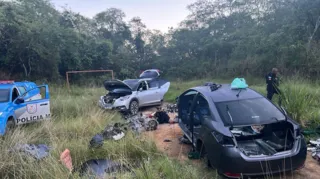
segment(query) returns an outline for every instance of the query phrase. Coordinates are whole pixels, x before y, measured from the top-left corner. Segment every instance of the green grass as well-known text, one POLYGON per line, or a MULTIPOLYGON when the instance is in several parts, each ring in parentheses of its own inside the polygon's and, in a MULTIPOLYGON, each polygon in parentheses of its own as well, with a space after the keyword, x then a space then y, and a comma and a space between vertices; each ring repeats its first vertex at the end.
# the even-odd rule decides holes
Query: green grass
MULTIPOLYGON (((191 161, 183 163, 169 158, 164 154, 158 151, 154 142, 128 132, 123 140, 117 141, 106 141, 103 147, 98 149, 89 149, 88 145, 91 138, 108 124, 123 120, 117 113, 104 111, 98 108, 97 103, 99 96, 106 93, 103 88, 83 88, 72 86, 71 90, 55 85, 50 85, 52 120, 24 126, 5 136, 0 142, 0 178, 79 178, 78 173, 70 174, 59 160, 59 154, 67 148, 70 149, 75 168, 87 160, 92 159, 106 158, 118 161, 122 161, 129 164, 141 162, 142 166, 134 169, 135 175, 129 173, 119 174, 118 178, 131 178, 133 177, 146 179, 169 178, 215 178, 217 173, 213 170, 206 170, 204 166, 192 164, 191 161), (13 153, 8 151, 17 143, 44 143, 52 147, 49 157, 41 161, 35 161, 25 157, 19 153, 13 153)), ((319 119, 319 111, 318 109, 320 96, 319 85, 303 80, 287 80, 280 86, 285 95, 284 105, 288 112, 295 120, 308 127, 314 127, 320 124, 319 119)), ((172 82, 169 92, 165 95, 165 100, 169 102, 174 102, 176 97, 184 91, 195 86, 201 85, 205 82, 213 81, 219 83, 229 83, 233 80, 214 80, 206 79, 186 82, 172 82)), ((247 79, 247 83, 253 88, 264 95, 266 94, 263 80, 256 80, 247 79)))
MULTIPOLYGON (((154 142, 132 133, 127 133, 125 137, 119 141, 105 141, 103 147, 96 149, 89 149, 89 142, 94 135, 102 130, 108 124, 123 120, 117 113, 103 111, 97 105, 97 101, 100 95, 106 94, 104 88, 87 88, 73 87, 70 91, 62 87, 50 85, 52 120, 28 125, 18 128, 4 137, 0 142, 0 178, 43 178, 47 179, 52 178, 79 178, 78 173, 70 174, 64 166, 60 163, 59 159, 60 153, 67 149, 71 151, 74 166, 78 167, 84 162, 90 159, 110 159, 130 164, 139 162, 143 163, 145 167, 134 168, 134 172, 137 178, 199 178, 212 178, 203 174, 203 168, 198 166, 186 165, 175 160, 169 158, 164 154, 158 151, 154 142), (36 161, 26 157, 20 153, 13 153, 8 151, 17 143, 43 143, 52 147, 50 156, 40 161, 36 161)), ((134 176, 131 172, 117 175, 118 178, 131 178, 134 176)))

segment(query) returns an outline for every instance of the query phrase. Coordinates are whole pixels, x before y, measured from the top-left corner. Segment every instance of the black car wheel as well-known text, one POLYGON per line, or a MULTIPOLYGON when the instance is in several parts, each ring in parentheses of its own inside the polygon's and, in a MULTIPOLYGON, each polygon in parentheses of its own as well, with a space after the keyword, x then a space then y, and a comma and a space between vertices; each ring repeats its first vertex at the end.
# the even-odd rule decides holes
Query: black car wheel
POLYGON ((130 112, 132 115, 136 115, 138 113, 139 109, 139 105, 137 101, 135 100, 134 100, 130 102, 129 108, 130 112))
POLYGON ((15 128, 15 123, 13 118, 9 118, 6 125, 6 133, 11 130, 15 128))
POLYGON ((212 166, 209 159, 206 151, 204 146, 203 144, 201 152, 201 156, 203 159, 205 163, 206 167, 211 168, 212 168, 212 166))

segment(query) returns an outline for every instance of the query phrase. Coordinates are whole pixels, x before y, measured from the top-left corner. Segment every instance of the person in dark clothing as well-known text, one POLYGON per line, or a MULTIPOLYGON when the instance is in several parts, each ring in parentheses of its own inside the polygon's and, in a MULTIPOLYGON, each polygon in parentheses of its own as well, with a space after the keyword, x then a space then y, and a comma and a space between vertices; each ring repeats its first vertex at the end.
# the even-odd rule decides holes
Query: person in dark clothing
POLYGON ((266 78, 267 90, 267 98, 270 100, 272 100, 274 94, 279 94, 280 92, 279 87, 278 89, 279 84, 279 80, 277 76, 278 72, 278 69, 277 68, 273 68, 272 70, 273 71, 268 74, 267 74, 265 78, 266 78))

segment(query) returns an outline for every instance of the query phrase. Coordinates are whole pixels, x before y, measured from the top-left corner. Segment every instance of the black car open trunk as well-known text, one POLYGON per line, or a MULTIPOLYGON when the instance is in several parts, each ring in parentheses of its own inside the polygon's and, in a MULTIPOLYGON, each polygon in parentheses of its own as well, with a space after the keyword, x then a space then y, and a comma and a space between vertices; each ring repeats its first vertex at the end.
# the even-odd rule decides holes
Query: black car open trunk
POLYGON ((279 152, 287 151, 292 149, 294 142, 294 132, 292 124, 288 122, 284 121, 281 122, 265 125, 264 126, 260 133, 254 133, 250 133, 251 126, 247 127, 238 128, 235 130, 233 130, 233 133, 237 142, 238 147, 241 152, 248 156, 253 156, 266 155, 268 156, 273 155, 279 152))

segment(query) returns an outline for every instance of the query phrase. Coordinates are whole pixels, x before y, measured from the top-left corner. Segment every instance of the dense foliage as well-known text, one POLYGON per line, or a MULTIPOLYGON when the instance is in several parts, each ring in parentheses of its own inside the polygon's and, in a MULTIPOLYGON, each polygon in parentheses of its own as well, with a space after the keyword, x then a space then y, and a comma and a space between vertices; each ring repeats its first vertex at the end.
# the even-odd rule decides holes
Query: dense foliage
POLYGON ((62 12, 57 11, 48 0, 16 0, 14 1, 0 1, 0 78, 46 79, 51 80, 61 79, 67 70, 111 69, 115 70, 117 77, 122 78, 131 77, 141 70, 149 68, 158 68, 163 70, 166 76, 176 78, 185 78, 230 75, 263 75, 275 66, 281 69, 282 74, 290 75, 299 73, 307 77, 318 77, 320 69, 320 42, 320 0, 200 0, 188 6, 191 14, 175 29, 171 29, 166 35, 156 30, 148 30, 139 17, 134 18, 129 22, 124 21, 125 13, 119 9, 111 8, 97 14, 91 19, 75 13, 67 9, 62 12))

